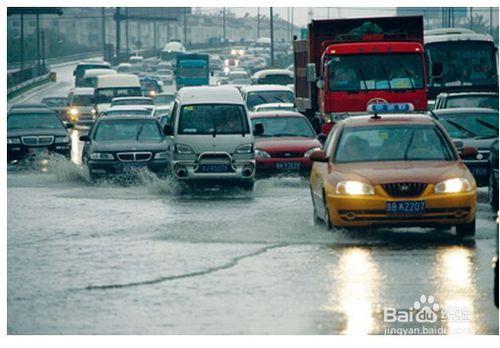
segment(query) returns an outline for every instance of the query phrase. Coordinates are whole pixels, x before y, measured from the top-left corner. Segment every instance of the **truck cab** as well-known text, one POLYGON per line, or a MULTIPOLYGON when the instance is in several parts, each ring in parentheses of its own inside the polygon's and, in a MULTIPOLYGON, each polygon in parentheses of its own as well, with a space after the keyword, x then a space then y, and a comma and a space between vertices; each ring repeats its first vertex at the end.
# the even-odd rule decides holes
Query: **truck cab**
POLYGON ((321 131, 325 134, 329 132, 337 116, 354 113, 364 112, 369 104, 406 103, 414 104, 415 110, 427 110, 425 62, 423 43, 423 22, 420 16, 407 17, 369 18, 330 20, 314 20, 308 25, 308 40, 295 40, 294 47, 295 88, 297 108, 311 119, 315 125, 321 124, 321 131))

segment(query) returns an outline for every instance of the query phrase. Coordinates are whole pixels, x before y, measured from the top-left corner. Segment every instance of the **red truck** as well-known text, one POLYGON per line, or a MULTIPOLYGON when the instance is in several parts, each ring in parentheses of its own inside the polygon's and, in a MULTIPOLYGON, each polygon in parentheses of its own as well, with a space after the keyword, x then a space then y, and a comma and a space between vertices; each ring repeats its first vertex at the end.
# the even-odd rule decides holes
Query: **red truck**
POLYGON ((318 128, 320 123, 322 133, 328 134, 337 116, 343 116, 350 113, 365 112, 370 103, 412 103, 415 110, 427 110, 425 61, 423 43, 423 19, 420 15, 407 17, 388 17, 326 20, 313 20, 308 26, 308 35, 307 40, 294 40, 294 59, 296 103, 299 111, 305 114, 318 128))

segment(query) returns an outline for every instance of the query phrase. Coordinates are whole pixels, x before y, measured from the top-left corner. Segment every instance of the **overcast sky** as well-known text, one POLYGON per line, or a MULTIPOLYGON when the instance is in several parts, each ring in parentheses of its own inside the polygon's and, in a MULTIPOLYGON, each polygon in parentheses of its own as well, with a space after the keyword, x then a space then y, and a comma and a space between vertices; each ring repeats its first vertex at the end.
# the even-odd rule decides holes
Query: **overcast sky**
MULTIPOLYGON (((374 16, 395 15, 395 8, 347 8, 345 7, 341 8, 339 14, 339 8, 331 7, 329 11, 326 7, 294 7, 294 24, 301 26, 305 26, 308 22, 309 17, 308 13, 311 9, 314 17, 312 18, 319 19, 329 18, 327 16, 329 12, 331 18, 348 17, 365 17, 374 16)), ((257 7, 232 7, 228 8, 238 16, 244 16, 246 12, 253 16, 257 15, 257 7)), ((273 10, 275 14, 279 14, 281 18, 287 19, 287 8, 281 7, 275 7, 273 10)), ((201 10, 205 13, 220 11, 222 9, 210 8, 202 8, 201 10)), ((261 7, 260 10, 261 14, 269 15, 269 7, 261 7)))

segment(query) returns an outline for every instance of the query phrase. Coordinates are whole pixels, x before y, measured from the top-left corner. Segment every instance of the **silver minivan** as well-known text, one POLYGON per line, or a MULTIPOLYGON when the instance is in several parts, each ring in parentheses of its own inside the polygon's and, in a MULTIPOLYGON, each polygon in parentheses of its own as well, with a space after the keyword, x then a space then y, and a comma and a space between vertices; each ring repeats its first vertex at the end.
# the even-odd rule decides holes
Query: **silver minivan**
POLYGON ((183 87, 178 93, 172 109, 170 124, 166 125, 164 130, 166 135, 170 136, 171 173, 176 180, 183 182, 192 182, 236 185, 246 190, 252 190, 254 185, 255 171, 254 135, 263 134, 263 129, 261 124, 252 129, 247 110, 241 95, 238 90, 233 87, 223 86, 206 86, 202 87, 183 87))

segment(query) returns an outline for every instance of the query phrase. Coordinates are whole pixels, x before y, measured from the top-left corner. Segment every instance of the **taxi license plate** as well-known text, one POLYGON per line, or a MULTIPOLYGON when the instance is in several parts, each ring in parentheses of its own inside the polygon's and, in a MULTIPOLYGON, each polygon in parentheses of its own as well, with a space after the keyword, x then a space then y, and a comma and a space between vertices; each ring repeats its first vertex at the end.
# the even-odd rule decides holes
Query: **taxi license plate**
POLYGON ((276 169, 279 170, 300 170, 301 166, 301 163, 299 162, 280 162, 276 163, 276 169))
POLYGON ((389 214, 420 214, 424 213, 425 207, 425 201, 392 201, 386 203, 386 212, 389 214))
POLYGON ((225 164, 201 164, 199 170, 200 172, 207 173, 220 173, 229 172, 229 165, 225 164))

